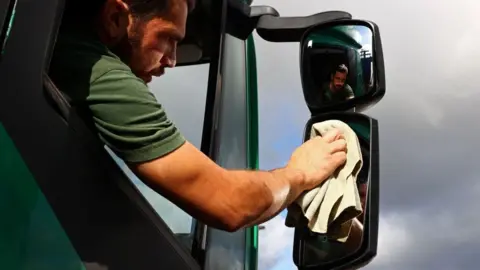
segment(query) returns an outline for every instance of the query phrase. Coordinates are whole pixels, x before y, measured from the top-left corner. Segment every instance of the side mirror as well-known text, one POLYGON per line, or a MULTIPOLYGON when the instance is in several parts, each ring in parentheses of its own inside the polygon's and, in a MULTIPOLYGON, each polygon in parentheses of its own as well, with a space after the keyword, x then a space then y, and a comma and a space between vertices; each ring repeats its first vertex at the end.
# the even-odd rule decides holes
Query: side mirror
POLYGON ((316 115, 323 112, 335 110, 348 110, 354 108, 357 113, 377 103, 385 93, 385 81, 383 55, 379 29, 375 23, 361 20, 338 20, 319 24, 308 29, 302 37, 300 45, 300 61, 301 79, 305 100, 312 114, 316 115))
POLYGON ((362 114, 347 112, 333 112, 312 117, 306 124, 304 136, 304 141, 309 141, 312 127, 315 123, 331 120, 339 120, 349 125, 355 132, 359 141, 362 154, 363 164, 357 176, 356 182, 363 212, 354 218, 354 222, 350 229, 350 233, 346 241, 338 241, 329 233, 330 226, 326 234, 314 233, 308 228, 306 218, 295 226, 293 260, 297 267, 304 270, 349 269, 357 269, 366 265, 376 256, 378 233, 379 211, 379 144, 377 120, 362 114))

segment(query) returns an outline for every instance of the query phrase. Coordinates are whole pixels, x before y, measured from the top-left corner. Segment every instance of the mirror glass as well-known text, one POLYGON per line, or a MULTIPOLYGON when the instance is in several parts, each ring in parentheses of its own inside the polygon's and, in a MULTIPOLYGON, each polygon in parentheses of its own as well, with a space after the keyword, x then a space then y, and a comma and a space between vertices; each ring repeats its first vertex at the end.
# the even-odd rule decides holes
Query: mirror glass
POLYGON ((319 28, 313 28, 306 33, 302 41, 302 52, 301 56, 302 74, 302 82, 308 105, 312 107, 320 107, 344 102, 350 99, 357 98, 364 95, 373 89, 374 79, 374 73, 373 32, 367 25, 335 25, 333 26, 319 26, 319 28))
MULTIPOLYGON (((351 216, 353 218, 351 223, 346 222, 347 219, 332 219, 331 213, 330 215, 328 229, 325 234, 315 233, 308 228, 306 218, 301 222, 296 231, 296 238, 301 239, 301 250, 300 255, 301 265, 315 265, 335 262, 354 253, 361 247, 364 234, 364 227, 365 215, 368 205, 369 176, 370 168, 370 123, 368 120, 358 119, 358 121, 349 121, 341 120, 345 123, 354 131, 358 139, 358 143, 362 158, 362 163, 355 180, 355 186, 358 191, 358 198, 361 205, 361 213, 351 216), (345 230, 349 231, 347 239, 340 240, 337 232, 345 230), (340 223, 336 220, 341 220, 340 223)), ((306 136, 311 134, 312 127, 307 127, 306 136)), ((333 205, 338 209, 341 205, 340 200, 333 205)), ((349 210, 343 210, 344 212, 349 210)))

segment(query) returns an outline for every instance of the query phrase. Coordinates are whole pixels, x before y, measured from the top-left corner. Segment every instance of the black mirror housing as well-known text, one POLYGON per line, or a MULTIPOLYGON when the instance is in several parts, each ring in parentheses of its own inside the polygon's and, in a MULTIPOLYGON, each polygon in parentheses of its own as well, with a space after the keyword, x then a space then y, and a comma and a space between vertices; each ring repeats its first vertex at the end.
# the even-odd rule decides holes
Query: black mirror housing
MULTIPOLYGON (((362 20, 346 19, 341 19, 317 24, 311 27, 304 33, 300 43, 300 68, 302 85, 304 97, 312 116, 331 111, 345 111, 355 108, 356 113, 363 111, 379 102, 385 94, 386 89, 385 84, 385 72, 382 45, 379 28, 374 22, 362 20), (373 80, 369 84, 369 89, 360 95, 356 95, 351 99, 347 99, 341 102, 323 103, 316 102, 319 90, 317 85, 313 82, 320 76, 312 71, 311 64, 312 55, 308 48, 311 48, 311 35, 317 33, 321 36, 327 31, 336 28, 345 28, 348 27, 361 27, 367 29, 371 32, 371 46, 370 55, 371 66, 367 72, 372 74, 371 79, 373 80)), ((333 54, 333 51, 337 50, 337 54, 342 48, 337 44, 322 47, 324 54, 333 54), (325 53, 328 48, 330 51, 325 53)), ((332 63, 325 61, 319 65, 333 65, 332 63)), ((334 66, 330 67, 321 66, 324 70, 330 68, 330 72, 334 66)), ((360 55, 360 49, 357 51, 350 49, 350 51, 354 51, 355 54, 360 55)), ((337 61, 336 65, 348 62, 348 59, 342 62, 337 61)), ((363 68, 356 68, 355 72, 361 72, 363 68)), ((321 74, 323 80, 325 74, 321 74)), ((364 59, 362 54, 362 61, 364 59)))
POLYGON ((376 256, 378 237, 379 209, 379 141, 378 123, 377 120, 362 114, 349 112, 332 112, 312 117, 306 124, 304 132, 304 141, 309 139, 311 129, 313 124, 333 119, 342 121, 350 126, 356 133, 362 148, 362 154, 364 157, 363 177, 367 180, 363 182, 367 187, 363 217, 363 234, 360 243, 356 246, 354 250, 349 249, 348 252, 338 252, 343 248, 342 244, 338 244, 329 241, 327 236, 312 233, 306 224, 299 223, 295 228, 293 251, 293 260, 298 269, 307 270, 344 269, 357 269, 366 265, 376 256), (330 249, 332 243, 334 249, 330 249))

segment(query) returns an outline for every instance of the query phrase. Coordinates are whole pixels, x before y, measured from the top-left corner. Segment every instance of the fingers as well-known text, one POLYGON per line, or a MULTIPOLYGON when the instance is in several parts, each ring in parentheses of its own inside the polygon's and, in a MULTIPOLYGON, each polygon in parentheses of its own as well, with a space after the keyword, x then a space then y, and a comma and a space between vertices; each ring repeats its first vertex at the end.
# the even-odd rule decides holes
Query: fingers
POLYGON ((335 167, 337 167, 344 164, 346 161, 346 153, 342 151, 334 153, 333 153, 331 157, 332 162, 337 166, 335 167))
POLYGON ((335 153, 341 151, 345 152, 347 149, 347 145, 346 140, 342 139, 337 139, 339 140, 333 141, 333 142, 329 144, 330 148, 330 153, 335 153))
POLYGON ((343 136, 340 131, 340 130, 337 129, 333 129, 329 131, 323 136, 321 137, 328 143, 330 143, 338 139, 343 136))

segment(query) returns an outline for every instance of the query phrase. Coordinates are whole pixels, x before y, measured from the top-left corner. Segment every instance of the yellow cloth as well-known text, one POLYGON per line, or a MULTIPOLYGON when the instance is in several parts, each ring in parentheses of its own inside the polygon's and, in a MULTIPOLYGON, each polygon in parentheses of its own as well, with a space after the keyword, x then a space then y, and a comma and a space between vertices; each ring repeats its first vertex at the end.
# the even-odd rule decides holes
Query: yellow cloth
POLYGON ((313 232, 325 234, 341 242, 345 242, 349 235, 352 224, 352 219, 356 217, 362 213, 361 203, 356 183, 357 176, 361 168, 363 163, 361 151, 358 139, 355 132, 348 125, 341 121, 337 120, 330 120, 318 123, 312 126, 310 138, 317 136, 322 136, 335 127, 343 132, 347 145, 347 156, 346 163, 341 167, 320 186, 303 194, 288 208, 288 212, 285 225, 289 227, 295 227, 302 215, 308 220, 308 227, 313 232))

